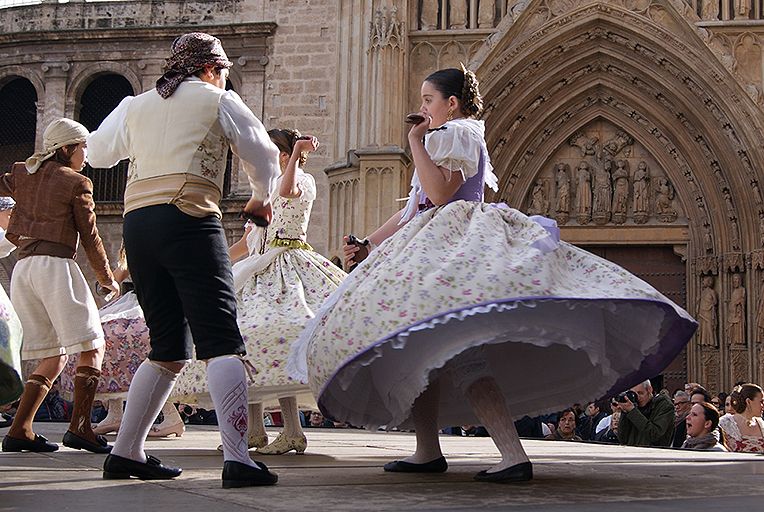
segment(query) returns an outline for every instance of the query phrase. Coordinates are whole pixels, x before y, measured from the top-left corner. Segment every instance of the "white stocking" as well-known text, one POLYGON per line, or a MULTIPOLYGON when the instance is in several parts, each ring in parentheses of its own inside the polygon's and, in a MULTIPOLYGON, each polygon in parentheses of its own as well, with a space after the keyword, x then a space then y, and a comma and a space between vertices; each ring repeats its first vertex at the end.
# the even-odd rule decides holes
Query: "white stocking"
POLYGON ((257 440, 262 437, 267 435, 263 419, 263 405, 261 401, 257 403, 252 403, 248 404, 248 417, 249 421, 248 428, 248 436, 250 441, 249 445, 253 444, 252 441, 257 440))
POLYGON ((442 457, 438 434, 439 430, 437 421, 439 410, 439 387, 437 382, 432 382, 424 392, 415 400, 412 410, 412 419, 414 424, 416 439, 416 449, 413 455, 402 460, 402 461, 418 464, 423 464, 442 457))
POLYGON ((142 462, 146 461, 144 450, 145 440, 161 408, 168 398, 177 378, 177 374, 155 362, 145 359, 134 376, 129 389, 123 420, 111 453, 126 458, 142 462))
POLYGON ((217 357, 208 361, 207 368, 208 388, 214 404, 221 436, 224 457, 224 461, 234 461, 260 468, 248 455, 248 409, 246 373, 244 363, 237 355, 217 357))
POLYGON ((278 403, 280 404, 284 428, 283 432, 286 437, 291 439, 304 437, 304 433, 299 420, 299 414, 296 397, 292 395, 292 397, 280 398, 278 403))
POLYGON ((482 424, 488 431, 502 456, 502 461, 488 470, 488 472, 500 471, 520 463, 529 462, 528 457, 520 441, 511 413, 502 393, 495 380, 491 377, 483 377, 471 384, 466 393, 473 409, 482 424))

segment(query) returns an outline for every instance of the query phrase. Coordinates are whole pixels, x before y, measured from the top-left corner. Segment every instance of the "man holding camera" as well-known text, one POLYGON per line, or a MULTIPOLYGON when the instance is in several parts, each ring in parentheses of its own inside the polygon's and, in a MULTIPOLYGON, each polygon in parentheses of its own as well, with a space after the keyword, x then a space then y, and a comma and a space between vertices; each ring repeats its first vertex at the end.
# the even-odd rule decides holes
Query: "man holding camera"
POLYGON ((670 399, 662 394, 654 395, 652 386, 649 380, 642 383, 619 395, 612 403, 614 410, 618 409, 622 412, 619 425, 618 436, 621 444, 632 446, 671 446, 674 430, 674 408, 670 399))

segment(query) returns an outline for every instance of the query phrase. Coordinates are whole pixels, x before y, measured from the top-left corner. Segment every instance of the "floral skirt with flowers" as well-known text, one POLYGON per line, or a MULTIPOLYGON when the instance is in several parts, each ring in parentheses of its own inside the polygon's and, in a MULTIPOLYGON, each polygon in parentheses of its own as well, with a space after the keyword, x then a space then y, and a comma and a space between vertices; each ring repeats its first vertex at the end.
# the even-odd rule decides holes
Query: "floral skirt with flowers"
POLYGON ((556 410, 633 385, 662 371, 687 343, 698 325, 689 314, 642 280, 616 265, 560 240, 553 220, 529 217, 504 205, 459 201, 420 213, 369 255, 326 302, 292 348, 289 364, 290 374, 297 379, 306 378, 324 416, 358 426, 409 427, 412 402, 433 382, 440 384, 440 426, 477 422, 467 400, 461 372, 472 365, 496 380, 514 416, 556 410))
MULTIPOLYGON (((99 311, 105 336, 105 350, 99 383, 95 396, 101 400, 126 398, 131 381, 137 370, 150 351, 149 331, 134 292, 130 291, 126 293, 117 300, 103 307, 99 311)), ((79 354, 70 356, 66 366, 60 377, 60 391, 65 398, 71 400, 74 392, 74 379, 79 359, 79 354)))
MULTIPOLYGON (((286 364, 291 345, 324 301, 339 285, 347 274, 321 255, 311 250, 301 249, 272 249, 263 255, 248 258, 272 259, 268 264, 246 279, 237 293, 237 322, 246 345, 247 354, 245 359, 250 369, 249 401, 270 404, 279 398, 297 396, 300 404, 306 406, 316 405, 314 399, 305 382, 291 378, 286 371, 286 364)), ((186 365, 180 376, 173 392, 174 397, 184 403, 196 403, 202 406, 210 405, 204 362, 194 361, 186 365)), ((237 270, 235 266, 234 273, 236 281, 237 270)))
POLYGON ((22 330, 20 321, 14 310, 10 300, 4 289, 0 286, 0 406, 13 402, 21 395, 23 388, 21 362, 22 330))

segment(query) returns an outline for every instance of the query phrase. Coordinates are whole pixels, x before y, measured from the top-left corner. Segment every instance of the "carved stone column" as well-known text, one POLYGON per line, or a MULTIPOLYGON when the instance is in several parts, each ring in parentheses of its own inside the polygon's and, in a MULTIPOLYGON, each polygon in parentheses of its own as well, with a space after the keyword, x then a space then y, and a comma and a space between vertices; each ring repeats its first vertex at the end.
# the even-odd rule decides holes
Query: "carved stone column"
POLYGON ((399 18, 397 6, 377 8, 373 20, 370 24, 368 57, 369 63, 369 72, 368 82, 370 86, 366 99, 370 102, 369 134, 366 140, 371 144, 377 146, 395 146, 403 144, 403 123, 405 99, 405 51, 406 45, 404 24, 399 18))
POLYGON ((67 113, 66 96, 68 73, 72 67, 69 62, 50 62, 40 65, 43 72, 45 86, 44 97, 40 103, 44 104, 43 118, 42 123, 37 125, 38 140, 42 142, 42 134, 49 123, 58 118, 66 117, 67 113))

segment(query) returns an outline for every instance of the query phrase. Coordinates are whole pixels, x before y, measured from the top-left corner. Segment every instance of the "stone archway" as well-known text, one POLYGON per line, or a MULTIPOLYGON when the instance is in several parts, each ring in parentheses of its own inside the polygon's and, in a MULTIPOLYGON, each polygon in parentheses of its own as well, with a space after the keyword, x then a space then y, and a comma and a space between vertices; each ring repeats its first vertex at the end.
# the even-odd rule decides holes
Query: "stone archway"
POLYGON ((713 390, 727 389, 734 378, 752 378, 762 339, 753 327, 757 320, 753 306, 760 295, 764 206, 761 192, 763 155, 759 143, 764 122, 761 110, 703 41, 692 20, 667 1, 579 2, 531 1, 517 18, 506 18, 472 63, 480 76, 486 104, 487 141, 501 184, 498 198, 518 207, 559 218, 564 236, 580 243, 608 240, 677 246, 687 259, 687 310, 696 315, 702 294, 715 293, 716 322, 703 328, 713 330, 703 346, 693 340, 688 353, 689 377, 703 380, 713 390), (742 340, 738 335, 741 319, 721 305, 742 295, 745 310, 742 340), (590 169, 590 184, 581 184, 577 167, 584 160, 590 169), (645 168, 651 177, 647 184, 636 172, 645 168), (705 276, 714 276, 710 291, 703 284, 705 276), (590 205, 585 204, 583 190, 590 190, 590 205), (635 197, 635 189, 647 193, 646 197, 635 197), (741 284, 732 276, 743 273, 741 284))

